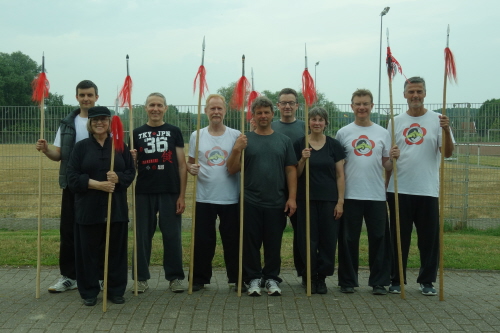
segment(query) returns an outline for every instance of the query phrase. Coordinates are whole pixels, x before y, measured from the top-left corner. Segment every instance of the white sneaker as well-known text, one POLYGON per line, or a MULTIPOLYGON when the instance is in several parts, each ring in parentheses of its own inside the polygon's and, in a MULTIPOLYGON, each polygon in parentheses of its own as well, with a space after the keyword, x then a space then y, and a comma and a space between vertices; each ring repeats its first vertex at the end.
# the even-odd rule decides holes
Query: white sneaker
POLYGON ((104 280, 99 280, 99 282, 100 290, 103 291, 104 289, 104 280))
POLYGON ((268 279, 267 281, 266 279, 266 285, 267 291, 269 296, 281 296, 281 290, 278 286, 278 282, 272 279, 268 279))
MULTIPOLYGON (((137 284, 138 285, 137 289, 138 293, 144 293, 148 288, 149 290, 148 282, 146 281, 138 281, 137 284)), ((132 286, 132 292, 135 292, 135 288, 133 283, 132 286)))
POLYGON ((247 292, 249 296, 261 296, 261 290, 260 283, 261 279, 252 279, 250 282, 247 292))
POLYGON ((171 281, 170 282, 169 286, 172 292, 176 293, 180 293, 184 291, 185 290, 182 284, 181 280, 175 279, 171 281))
POLYGON ((54 285, 49 287, 48 290, 51 293, 60 293, 69 290, 73 290, 78 288, 77 285, 77 281, 69 278, 65 276, 62 276, 54 285))

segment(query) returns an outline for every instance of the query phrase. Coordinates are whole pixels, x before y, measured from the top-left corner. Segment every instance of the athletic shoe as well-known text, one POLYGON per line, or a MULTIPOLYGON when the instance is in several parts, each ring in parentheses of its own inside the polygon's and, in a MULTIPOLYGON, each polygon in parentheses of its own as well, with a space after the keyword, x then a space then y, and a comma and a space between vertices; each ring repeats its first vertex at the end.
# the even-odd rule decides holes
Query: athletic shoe
POLYGON ((204 284, 198 283, 193 283, 192 286, 192 291, 199 291, 204 288, 204 284))
POLYGON ((385 287, 383 286, 373 286, 372 294, 375 295, 386 295, 387 293, 387 291, 385 287))
POLYGON ((437 295, 437 293, 432 283, 423 283, 425 284, 420 284, 420 289, 423 295, 429 296, 433 296, 437 295))
POLYGON ((69 290, 73 290, 78 288, 77 285, 77 281, 69 278, 65 276, 62 276, 54 285, 49 287, 48 290, 51 293, 60 293, 69 290))
POLYGON ((272 279, 268 279, 267 281, 266 279, 266 284, 267 292, 269 296, 281 296, 281 290, 278 286, 278 282, 272 279))
POLYGON ((354 293, 355 291, 353 287, 347 287, 341 286, 340 289, 341 292, 344 293, 354 293))
MULTIPOLYGON (((137 289, 138 293, 144 293, 148 288, 149 290, 148 282, 146 281, 138 281, 137 284, 137 289)), ((135 291, 135 283, 133 283, 131 291, 132 292, 134 293, 135 291)))
POLYGON ((389 293, 396 294, 401 294, 401 286, 399 285, 391 285, 389 288, 389 293))
POLYGON ((326 294, 328 290, 326 284, 325 279, 323 279, 319 278, 316 283, 316 292, 319 294, 326 294))
POLYGON ((248 295, 251 296, 261 296, 261 290, 260 283, 260 279, 252 279, 247 290, 248 295))
POLYGON ((100 290, 103 291, 104 289, 104 280, 99 280, 99 282, 100 290))
POLYGON ((175 293, 179 293, 184 292, 185 289, 184 288, 182 284, 181 280, 175 279, 171 281, 170 280, 169 286, 170 290, 175 293))

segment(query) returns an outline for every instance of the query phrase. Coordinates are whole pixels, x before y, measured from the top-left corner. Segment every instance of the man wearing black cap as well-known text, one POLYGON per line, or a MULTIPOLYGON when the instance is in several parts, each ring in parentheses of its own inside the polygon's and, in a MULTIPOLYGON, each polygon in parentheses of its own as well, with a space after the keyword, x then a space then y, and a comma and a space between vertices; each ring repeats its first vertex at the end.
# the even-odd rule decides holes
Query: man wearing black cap
POLYGON ((76 98, 80 107, 70 113, 67 117, 62 120, 54 141, 54 148, 49 148, 47 141, 43 139, 37 140, 36 149, 42 152, 51 160, 56 161, 60 161, 59 181, 60 187, 63 189, 62 196, 60 226, 60 247, 59 260, 60 272, 62 276, 57 282, 48 289, 50 293, 58 293, 70 290, 77 289, 75 266, 74 231, 74 195, 68 188, 66 177, 66 172, 67 164, 74 146, 78 142, 88 137, 87 124, 88 110, 93 107, 98 99, 98 88, 91 80, 83 80, 76 87, 76 98))

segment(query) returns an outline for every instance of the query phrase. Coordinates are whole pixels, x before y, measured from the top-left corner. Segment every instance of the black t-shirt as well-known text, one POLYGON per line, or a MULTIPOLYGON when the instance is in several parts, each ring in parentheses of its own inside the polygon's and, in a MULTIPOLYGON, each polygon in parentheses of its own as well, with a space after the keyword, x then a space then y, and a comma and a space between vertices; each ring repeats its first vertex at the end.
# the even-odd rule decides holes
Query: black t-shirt
POLYGON ((134 129, 134 147, 137 151, 137 162, 138 174, 136 188, 136 193, 180 193, 180 180, 176 150, 177 147, 184 147, 184 141, 180 129, 177 127, 166 123, 157 127, 152 127, 146 124, 138 128, 134 129))
MULTIPOLYGON (((324 146, 318 150, 312 149, 309 165, 310 183, 309 192, 310 190, 310 200, 327 201, 338 201, 338 192, 336 180, 336 170, 335 163, 345 158, 345 152, 339 141, 326 135, 326 142, 324 146)), ((298 181, 298 185, 297 200, 305 200, 305 167, 298 181)), ((305 147, 305 138, 301 138, 294 143, 294 148, 296 156, 299 161, 302 156, 302 151, 305 147)))

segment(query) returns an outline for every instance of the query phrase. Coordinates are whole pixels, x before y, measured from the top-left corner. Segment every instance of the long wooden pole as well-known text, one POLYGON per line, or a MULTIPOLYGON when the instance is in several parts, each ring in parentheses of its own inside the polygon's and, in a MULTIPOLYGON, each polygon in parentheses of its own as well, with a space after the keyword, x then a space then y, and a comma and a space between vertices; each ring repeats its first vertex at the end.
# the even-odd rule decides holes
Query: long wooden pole
MULTIPOLYGON (((444 200, 444 157, 446 149, 445 131, 442 128, 442 142, 441 146, 440 167, 440 174, 439 178, 440 182, 439 195, 439 222, 440 226, 439 235, 439 300, 444 302, 444 200)), ((444 81, 443 96, 443 100, 442 115, 446 115, 446 103, 447 81, 447 72, 445 68, 444 81)))
MULTIPOLYGON (((195 246, 196 206, 197 180, 198 175, 194 175, 193 187, 192 202, 192 223, 191 234, 190 255, 189 278, 188 290, 188 294, 192 294, 193 279, 194 271, 194 256, 195 246)), ((195 149, 195 164, 198 164, 199 158, 199 138, 200 134, 201 112, 201 100, 203 95, 204 83, 202 78, 200 74, 199 85, 198 112, 197 117, 196 138, 195 149)), ((204 59, 205 39, 204 37, 203 44, 203 48, 202 65, 203 67, 204 59)))
MULTIPOLYGON (((42 222, 42 176, 43 158, 43 154, 40 149, 39 161, 38 180, 38 223, 37 246, 37 264, 36 287, 36 299, 40 298, 40 286, 41 264, 41 244, 42 222)), ((44 138, 44 100, 45 96, 42 96, 40 107, 40 138, 44 138)))
MULTIPOLYGON (((311 266, 310 229, 310 170, 310 163, 309 165, 310 158, 307 158, 305 162, 305 179, 306 215, 306 278, 306 292, 307 296, 311 296, 311 266)), ((309 124, 308 117, 308 104, 306 99, 305 104, 304 118, 305 122, 305 149, 309 148, 308 125, 309 124)))
MULTIPOLYGON (((107 293, 108 277, 109 255, 109 247, 110 231, 111 217, 112 201, 112 197, 113 193, 111 191, 108 195, 108 205, 106 223, 106 237, 105 252, 104 275, 103 298, 103 312, 107 312, 107 293)), ((111 154, 111 162, 110 169, 111 173, 114 169, 115 149, 114 140, 111 139, 112 143, 111 144, 112 149, 111 154)))
MULTIPOLYGON (((242 280, 243 250, 243 239, 244 217, 244 180, 245 158, 245 149, 243 149, 241 153, 240 184, 240 222, 239 245, 239 256, 238 279, 238 283, 237 296, 241 297, 242 284, 242 280)), ((242 135, 244 134, 245 126, 245 115, 244 111, 245 109, 245 105, 243 101, 242 105, 240 126, 242 135)), ((245 85, 242 85, 242 96, 246 95, 245 85)), ((243 77, 244 75, 244 65, 245 57, 244 54, 242 58, 243 70, 243 77)))

